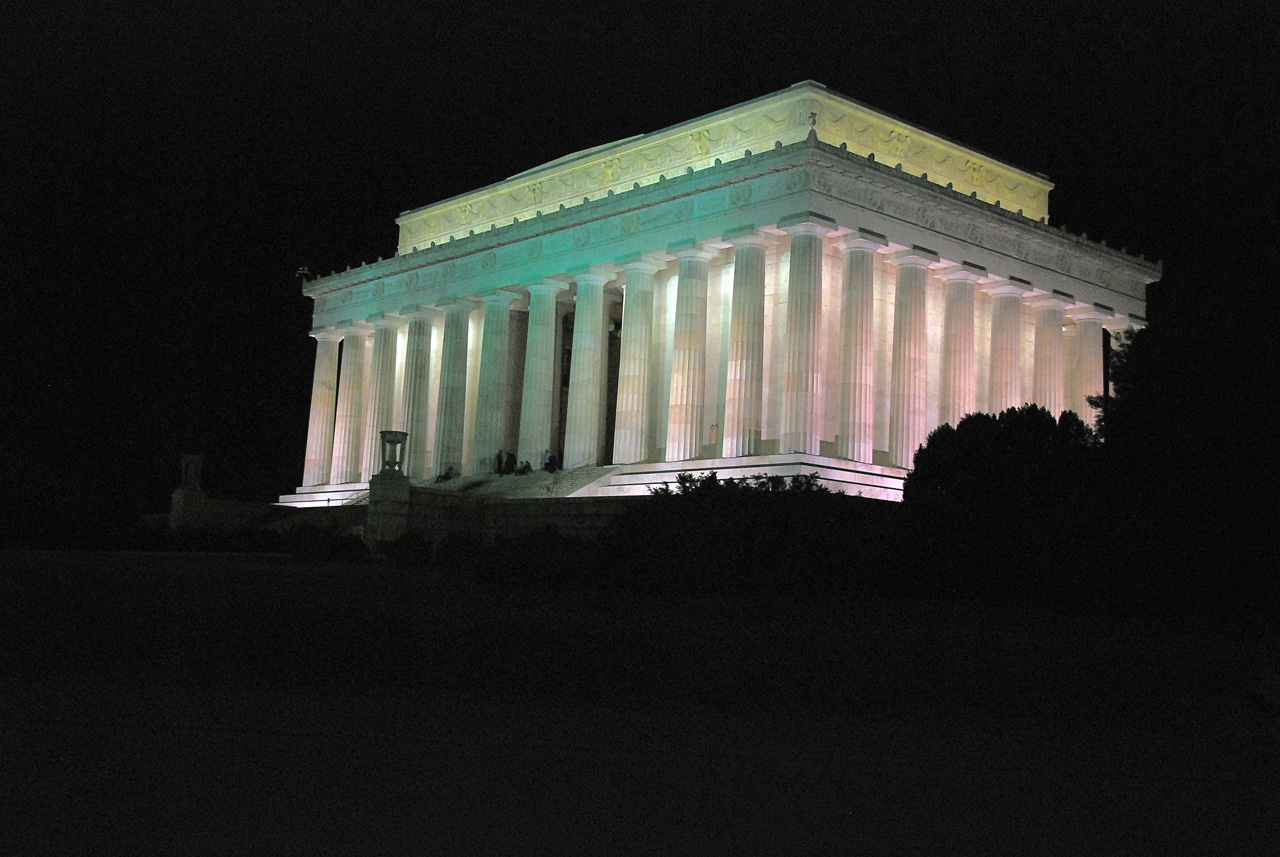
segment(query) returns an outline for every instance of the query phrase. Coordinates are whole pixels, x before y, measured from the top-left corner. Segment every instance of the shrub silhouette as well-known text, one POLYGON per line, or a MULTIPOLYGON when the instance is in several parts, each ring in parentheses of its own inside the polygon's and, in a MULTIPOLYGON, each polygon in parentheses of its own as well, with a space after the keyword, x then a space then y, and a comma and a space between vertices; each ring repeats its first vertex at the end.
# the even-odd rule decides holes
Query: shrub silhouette
POLYGON ((914 505, 957 506, 990 513, 1000 510, 1052 511, 1079 508, 1092 489, 1098 450, 1094 432, 1069 410, 1056 419, 1042 407, 1028 403, 995 416, 977 413, 964 417, 956 428, 946 424, 934 430, 917 453, 904 485, 904 502, 914 505))

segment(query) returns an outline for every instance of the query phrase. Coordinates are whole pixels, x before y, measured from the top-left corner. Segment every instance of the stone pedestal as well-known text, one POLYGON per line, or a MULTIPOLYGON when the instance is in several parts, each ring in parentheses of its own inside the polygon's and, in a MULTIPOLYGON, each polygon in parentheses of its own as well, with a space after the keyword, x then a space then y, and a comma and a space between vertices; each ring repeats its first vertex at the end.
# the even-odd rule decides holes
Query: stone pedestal
POLYGON ((192 521, 198 520, 208 498, 201 488, 202 456, 191 454, 181 456, 181 474, 179 487, 172 492, 170 512, 168 518, 170 528, 176 530, 189 527, 192 521))
POLYGON ((400 471, 383 471, 372 476, 369 481, 369 503, 363 537, 366 543, 373 547, 395 541, 408 531, 411 486, 409 478, 400 471))
POLYGON ((369 504, 364 532, 365 542, 373 547, 394 541, 407 533, 410 513, 411 482, 403 471, 404 444, 408 436, 404 431, 384 430, 379 433, 379 454, 381 469, 369 479, 369 504))

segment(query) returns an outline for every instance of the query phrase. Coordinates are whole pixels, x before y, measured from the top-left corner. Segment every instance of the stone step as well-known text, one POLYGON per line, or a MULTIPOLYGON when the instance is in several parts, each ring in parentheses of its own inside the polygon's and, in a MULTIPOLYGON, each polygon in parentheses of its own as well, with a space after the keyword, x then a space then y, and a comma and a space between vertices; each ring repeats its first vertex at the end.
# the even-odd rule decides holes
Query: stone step
POLYGON ((300 508, 310 508, 368 504, 368 482, 331 485, 309 486, 300 487, 294 494, 282 495, 276 504, 300 508))
POLYGON ((563 476, 555 485, 556 493, 551 496, 573 496, 606 477, 618 468, 607 464, 606 466, 583 467, 570 471, 565 471, 563 476))
POLYGON ((820 482, 830 489, 873 499, 900 501, 905 471, 901 469, 804 454, 744 457, 740 458, 635 464, 618 466, 612 474, 583 493, 595 496, 644 496, 665 483, 674 487, 679 473, 687 471, 699 477, 714 471, 720 479, 747 478, 763 473, 788 477, 816 472, 820 482))

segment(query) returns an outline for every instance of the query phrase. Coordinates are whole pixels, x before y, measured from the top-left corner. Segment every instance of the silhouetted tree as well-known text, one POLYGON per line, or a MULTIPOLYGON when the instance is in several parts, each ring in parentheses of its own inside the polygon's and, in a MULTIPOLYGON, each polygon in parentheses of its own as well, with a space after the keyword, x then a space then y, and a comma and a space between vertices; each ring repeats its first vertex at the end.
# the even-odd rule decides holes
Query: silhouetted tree
POLYGON ((1177 445, 1176 436, 1182 434, 1187 415, 1185 411, 1191 397, 1185 387, 1185 373, 1180 373, 1170 349, 1157 331, 1145 329, 1120 333, 1111 352, 1109 371, 1112 391, 1109 396, 1098 395, 1089 398, 1090 405, 1101 410, 1096 423, 1097 434, 1102 441, 1127 455, 1137 455, 1157 451, 1168 454, 1170 444, 1177 445))
POLYGON ((1194 337, 1195 330, 1154 326, 1118 336, 1109 364, 1112 392, 1109 398, 1093 397, 1090 404, 1104 408, 1096 426, 1100 440, 1100 465, 1112 492, 1112 507, 1124 526, 1119 534, 1133 563, 1143 566, 1154 589, 1167 590, 1185 603, 1225 610, 1280 601, 1280 578, 1272 570, 1274 562, 1242 560, 1238 546, 1259 543, 1260 497, 1274 489, 1258 428, 1274 421, 1259 419, 1265 399, 1252 393, 1265 387, 1267 377, 1258 365, 1251 368, 1256 377, 1250 378, 1233 361, 1238 359, 1233 342, 1219 341, 1210 346, 1194 337))
POLYGON ((1144 506, 1177 500, 1191 493, 1207 499, 1215 492, 1222 465, 1232 463, 1231 427, 1243 419, 1241 414, 1215 411, 1204 366, 1193 365, 1184 347, 1154 327, 1118 335, 1109 365, 1112 395, 1091 397, 1090 404, 1102 409, 1096 424, 1108 468, 1123 480, 1131 497, 1144 506))
POLYGON ((911 504, 960 506, 981 512, 1063 509, 1084 502, 1096 472, 1097 448, 1095 434, 1074 412, 1064 412, 1057 420, 1041 406, 1029 404, 1006 410, 998 416, 976 413, 964 417, 956 428, 946 424, 934 430, 915 456, 904 486, 904 501, 911 504))

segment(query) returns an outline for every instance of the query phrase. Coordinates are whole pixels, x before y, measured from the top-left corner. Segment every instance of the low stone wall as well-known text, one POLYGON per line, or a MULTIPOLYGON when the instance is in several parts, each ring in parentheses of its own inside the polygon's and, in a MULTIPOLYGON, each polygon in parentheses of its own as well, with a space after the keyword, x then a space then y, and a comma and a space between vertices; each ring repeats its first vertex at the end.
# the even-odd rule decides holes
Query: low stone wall
POLYGON ((170 528, 176 530, 203 530, 222 531, 256 529, 263 520, 271 517, 275 508, 273 504, 251 501, 239 501, 209 498, 200 491, 180 488, 171 494, 171 505, 168 522, 170 528))

